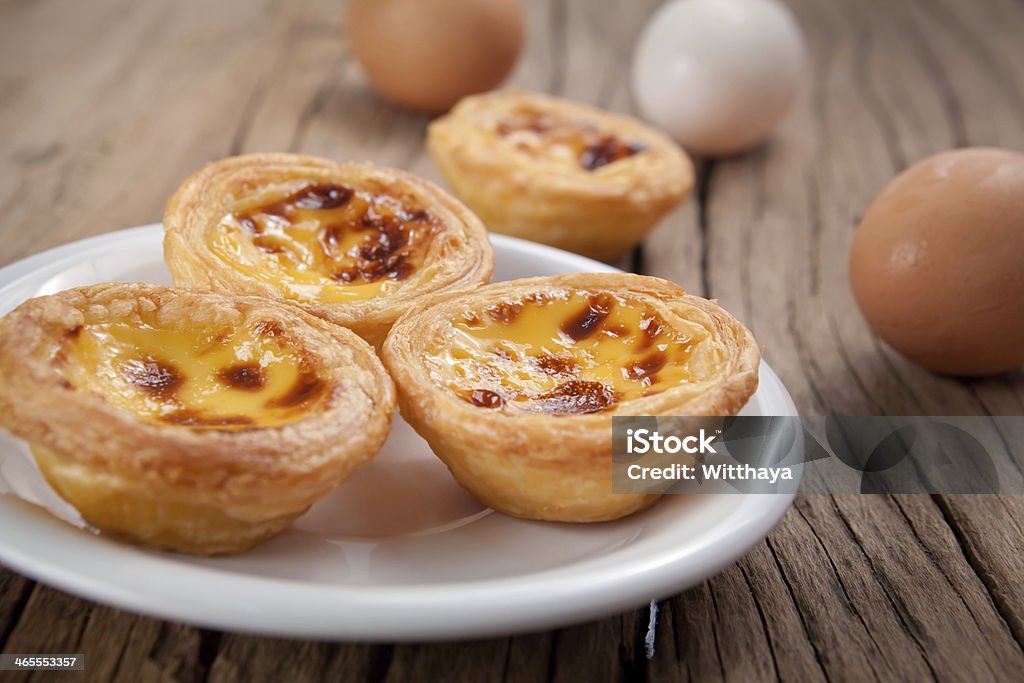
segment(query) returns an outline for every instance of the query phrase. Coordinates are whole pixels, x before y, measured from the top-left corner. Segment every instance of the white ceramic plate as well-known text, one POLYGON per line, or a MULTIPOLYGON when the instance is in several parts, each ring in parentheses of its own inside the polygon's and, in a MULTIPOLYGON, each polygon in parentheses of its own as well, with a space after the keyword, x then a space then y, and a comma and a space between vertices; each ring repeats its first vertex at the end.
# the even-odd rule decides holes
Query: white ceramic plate
MULTIPOLYGON (((44 483, 22 442, 0 433, 0 562, 33 578, 80 596, 152 616, 214 628, 294 637, 371 640, 428 640, 479 637, 557 626, 610 614, 679 592, 733 563, 771 530, 793 500, 789 494, 668 496, 646 512, 612 523, 573 525, 519 521, 485 509, 458 486, 420 438, 399 418, 381 455, 277 538, 237 557, 205 559, 138 548, 85 530, 80 517, 44 483)), ((111 233, 57 248, 0 270, 0 315, 30 297, 103 281, 171 282, 162 262, 161 227, 153 225, 111 233)), ((582 257, 512 238, 494 236, 498 280, 528 276, 615 269, 582 257)), ((759 388, 743 414, 796 415, 795 406, 775 373, 762 363, 759 388)))

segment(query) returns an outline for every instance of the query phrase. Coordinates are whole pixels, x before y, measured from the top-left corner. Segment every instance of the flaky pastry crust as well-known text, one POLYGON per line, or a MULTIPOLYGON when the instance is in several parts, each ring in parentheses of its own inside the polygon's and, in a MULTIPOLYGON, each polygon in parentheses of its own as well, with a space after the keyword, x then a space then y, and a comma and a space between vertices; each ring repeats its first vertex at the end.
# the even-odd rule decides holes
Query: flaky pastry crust
POLYGON ((481 218, 489 230, 528 239, 602 259, 612 258, 639 243, 658 221, 685 198, 693 184, 693 166, 683 151, 666 135, 635 119, 551 96, 512 89, 465 97, 451 112, 429 124, 428 150, 451 190, 481 218))
POLYGON ((615 519, 649 506, 660 494, 613 494, 611 428, 613 415, 653 415, 722 416, 738 414, 757 388, 760 352, 751 332, 714 302, 688 294, 670 281, 630 274, 576 274, 501 282, 470 292, 445 294, 423 309, 408 313, 395 325, 383 348, 383 359, 398 387, 401 413, 447 465, 459 483, 487 505, 507 514, 524 518, 556 521, 585 522, 615 519), (483 316, 481 311, 505 311, 509 302, 522 302, 553 293, 582 291, 594 297, 608 293, 656 315, 660 325, 680 331, 693 341, 688 359, 692 380, 663 387, 660 393, 620 401, 584 414, 554 414, 519 410, 510 403, 480 401, 476 391, 469 400, 446 384, 447 379, 430 370, 429 348, 439 339, 446 339, 454 321, 483 316))
MULTIPOLYGON (((287 300, 324 319, 349 328, 378 347, 394 321, 407 310, 436 293, 472 287, 488 282, 493 269, 493 253, 482 224, 466 207, 433 184, 398 169, 366 163, 336 163, 325 159, 293 154, 250 154, 211 162, 187 179, 164 208, 165 260, 176 284, 224 293, 257 295, 287 300), (341 228, 363 230, 367 236, 359 259, 362 269, 320 273, 319 280, 329 288, 351 282, 385 282, 388 289, 378 295, 335 301, 314 291, 316 287, 290 288, 268 276, 265 267, 272 254, 251 249, 238 257, 246 268, 240 269, 210 249, 212 232, 220 229, 225 216, 250 212, 316 185, 337 188, 345 202, 352 194, 382 197, 402 207, 401 214, 384 220, 371 209, 353 218, 356 225, 341 228), (421 231, 416 259, 396 261, 405 254, 396 251, 395 235, 383 231, 411 227, 421 231), (377 269, 367 274, 367 264, 377 269)), ((312 249, 331 249, 324 236, 333 239, 331 233, 323 233, 312 249)))
MULTIPOLYGON (((92 524, 100 529, 154 547, 207 555, 239 552, 279 532, 376 454, 387 437, 395 403, 394 386, 370 346, 356 335, 286 304, 255 297, 229 297, 143 284, 109 284, 80 288, 29 300, 0 320, 0 425, 28 442, 46 479, 92 524), (197 427, 148 419, 107 399, 99 392, 72 384, 73 344, 90 329, 110 323, 188 331, 254 329, 281 336, 302 360, 304 371, 316 379, 317 398, 286 423, 268 427, 197 427)), ((152 381, 145 388, 159 392, 160 386, 152 381)), ((311 394, 307 386, 296 402, 311 394)))

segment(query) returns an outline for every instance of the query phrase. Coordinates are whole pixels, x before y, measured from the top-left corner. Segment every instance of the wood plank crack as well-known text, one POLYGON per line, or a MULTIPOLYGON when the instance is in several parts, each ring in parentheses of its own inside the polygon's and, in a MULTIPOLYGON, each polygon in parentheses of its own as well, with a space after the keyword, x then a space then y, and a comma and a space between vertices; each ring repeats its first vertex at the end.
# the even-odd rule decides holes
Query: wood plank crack
MULTIPOLYGON (((797 609, 800 623, 806 640, 810 645, 823 678, 827 680, 832 680, 828 673, 820 646, 816 639, 812 637, 804 614, 801 610, 797 609)), ((775 566, 784 584, 790 599, 793 605, 798 605, 794 589, 782 565, 770 535, 765 541, 775 566)))
POLYGON ((203 628, 200 632, 198 648, 198 654, 196 666, 196 683, 205 683, 210 680, 213 669, 213 665, 217 658, 222 638, 221 633, 203 628))
MULTIPOLYGON (((880 654, 882 649, 876 640, 872 631, 866 622, 863 615, 856 606, 842 578, 842 574, 839 569, 826 544, 811 521, 799 506, 793 506, 804 520, 809 530, 822 551, 829 565, 832 574, 846 602, 846 606, 859 622, 865 634, 880 654)), ((868 658, 867 663, 876 679, 881 679, 880 673, 876 668, 872 659, 868 658)))
POLYGON ((17 626, 24 612, 30 598, 37 585, 34 581, 20 576, 0 566, 0 571, 7 576, 0 577, 4 579, 0 584, 5 590, 0 606, 5 607, 4 612, 0 614, 3 618, 3 622, 0 626, 0 652, 3 652, 11 634, 17 626), (7 593, 12 585, 16 585, 22 583, 12 591, 13 595, 7 593))
POLYGON ((849 535, 854 541, 857 547, 873 570, 873 577, 880 588, 895 615, 899 620, 904 630, 917 648, 921 657, 928 669, 933 680, 938 680, 938 675, 932 663, 916 629, 907 621, 905 610, 898 605, 886 583, 882 580, 883 574, 878 570, 872 557, 862 545, 849 520, 838 505, 834 497, 830 497, 833 506, 838 518, 846 528, 849 535))
POLYGON ((982 561, 966 534, 945 496, 939 495, 930 496, 948 525, 968 564, 980 580, 997 612, 1018 646, 1024 653, 1024 622, 1015 614, 1006 597, 996 584, 996 579, 985 568, 986 563, 982 561))
POLYGON ((719 624, 723 622, 716 598, 713 585, 711 581, 705 581, 705 583, 714 613, 715 618, 710 621, 710 627, 714 645, 717 660, 721 674, 722 680, 727 680, 727 675, 719 637, 719 624))
POLYGON ((552 0, 549 4, 550 18, 549 27, 549 40, 551 55, 551 66, 547 92, 557 95, 563 94, 566 86, 568 24, 567 19, 568 9, 566 0, 552 0))
POLYGON ((394 656, 394 645, 388 644, 375 646, 372 651, 366 679, 368 683, 378 683, 385 680, 390 669, 394 656))
POLYGON ((697 161, 696 192, 694 198, 697 204, 697 211, 698 229, 701 240, 700 251, 700 258, 701 296, 709 299, 713 298, 711 283, 710 262, 710 252, 711 248, 710 235, 710 213, 709 206, 712 181, 717 162, 711 158, 697 161))
POLYGON ((771 657, 772 670, 776 679, 780 678, 780 671, 778 659, 772 635, 768 625, 767 619, 760 601, 757 598, 757 594, 751 581, 747 569, 740 562, 738 566, 740 573, 749 589, 752 596, 756 611, 762 627, 771 657))

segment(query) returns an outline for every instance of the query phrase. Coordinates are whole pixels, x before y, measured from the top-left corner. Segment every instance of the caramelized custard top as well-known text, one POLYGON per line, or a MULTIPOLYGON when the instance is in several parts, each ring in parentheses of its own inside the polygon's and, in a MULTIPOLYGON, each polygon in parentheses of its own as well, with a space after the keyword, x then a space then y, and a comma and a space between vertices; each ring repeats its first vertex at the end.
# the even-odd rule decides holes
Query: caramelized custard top
POLYGON ((587 120, 571 119, 549 112, 526 109, 510 114, 498 122, 496 133, 523 153, 559 163, 574 164, 587 171, 594 171, 600 168, 644 151, 644 146, 638 143, 625 141, 587 120))
POLYGON ((656 394, 692 379, 689 362, 694 340, 684 333, 669 327, 660 316, 644 306, 605 292, 561 291, 534 295, 463 314, 460 319, 451 321, 444 334, 426 349, 423 359, 433 381, 455 393, 459 398, 480 408, 559 415, 592 413, 611 409, 623 401, 656 394))
POLYGON ((312 298, 330 302, 369 298, 393 292, 423 263, 429 243, 439 227, 437 219, 425 208, 409 205, 392 196, 331 184, 310 184, 288 196, 226 215, 208 239, 212 252, 241 272, 281 287, 294 298, 312 298))
POLYGON ((152 422, 210 429, 236 429, 279 426, 296 420, 315 408, 326 394, 326 383, 320 378, 306 354, 295 348, 277 322, 267 322, 241 329, 206 332, 115 322, 82 326, 70 331, 54 361, 64 380, 74 388, 95 393, 111 403, 152 422))

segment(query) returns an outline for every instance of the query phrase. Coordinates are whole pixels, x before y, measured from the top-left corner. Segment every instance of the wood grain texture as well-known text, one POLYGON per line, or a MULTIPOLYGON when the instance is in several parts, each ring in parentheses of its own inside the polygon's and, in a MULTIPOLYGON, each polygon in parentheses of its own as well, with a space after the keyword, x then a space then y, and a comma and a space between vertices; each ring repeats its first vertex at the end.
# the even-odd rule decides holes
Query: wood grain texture
MULTIPOLYGON (((1024 498, 1016 496, 858 496, 802 497, 766 542, 719 575, 659 606, 655 655, 646 658, 647 608, 558 631, 467 643, 379 645, 298 642, 202 631, 93 605, 0 569, 0 647, 5 652, 87 652, 86 681, 422 680, 513 681, 1010 680, 1024 669, 1024 498)), ((908 363, 877 341, 856 311, 847 283, 847 249, 857 221, 874 194, 896 173, 920 157, 958 145, 994 145, 1024 150, 1024 5, 1014 0, 789 1, 809 40, 808 81, 786 123, 769 143, 738 158, 696 161, 700 178, 693 198, 664 221, 638 253, 622 262, 717 299, 751 326, 804 414, 1024 414, 1024 372, 969 382, 936 377, 908 363)), ((186 175, 205 161, 234 153, 287 150, 397 165, 438 181, 422 142, 429 118, 388 106, 369 90, 346 52, 339 1, 132 2, 127 0, 0 2, 0 265, 63 242, 159 219, 164 200, 186 175)), ((511 82, 631 113, 628 66, 634 39, 657 1, 534 0, 528 4, 528 45, 511 82)), ((1023 434, 1005 434, 1012 456, 1020 463, 1023 434)), ((59 679, 39 673, 10 676, 13 681, 59 679)))

